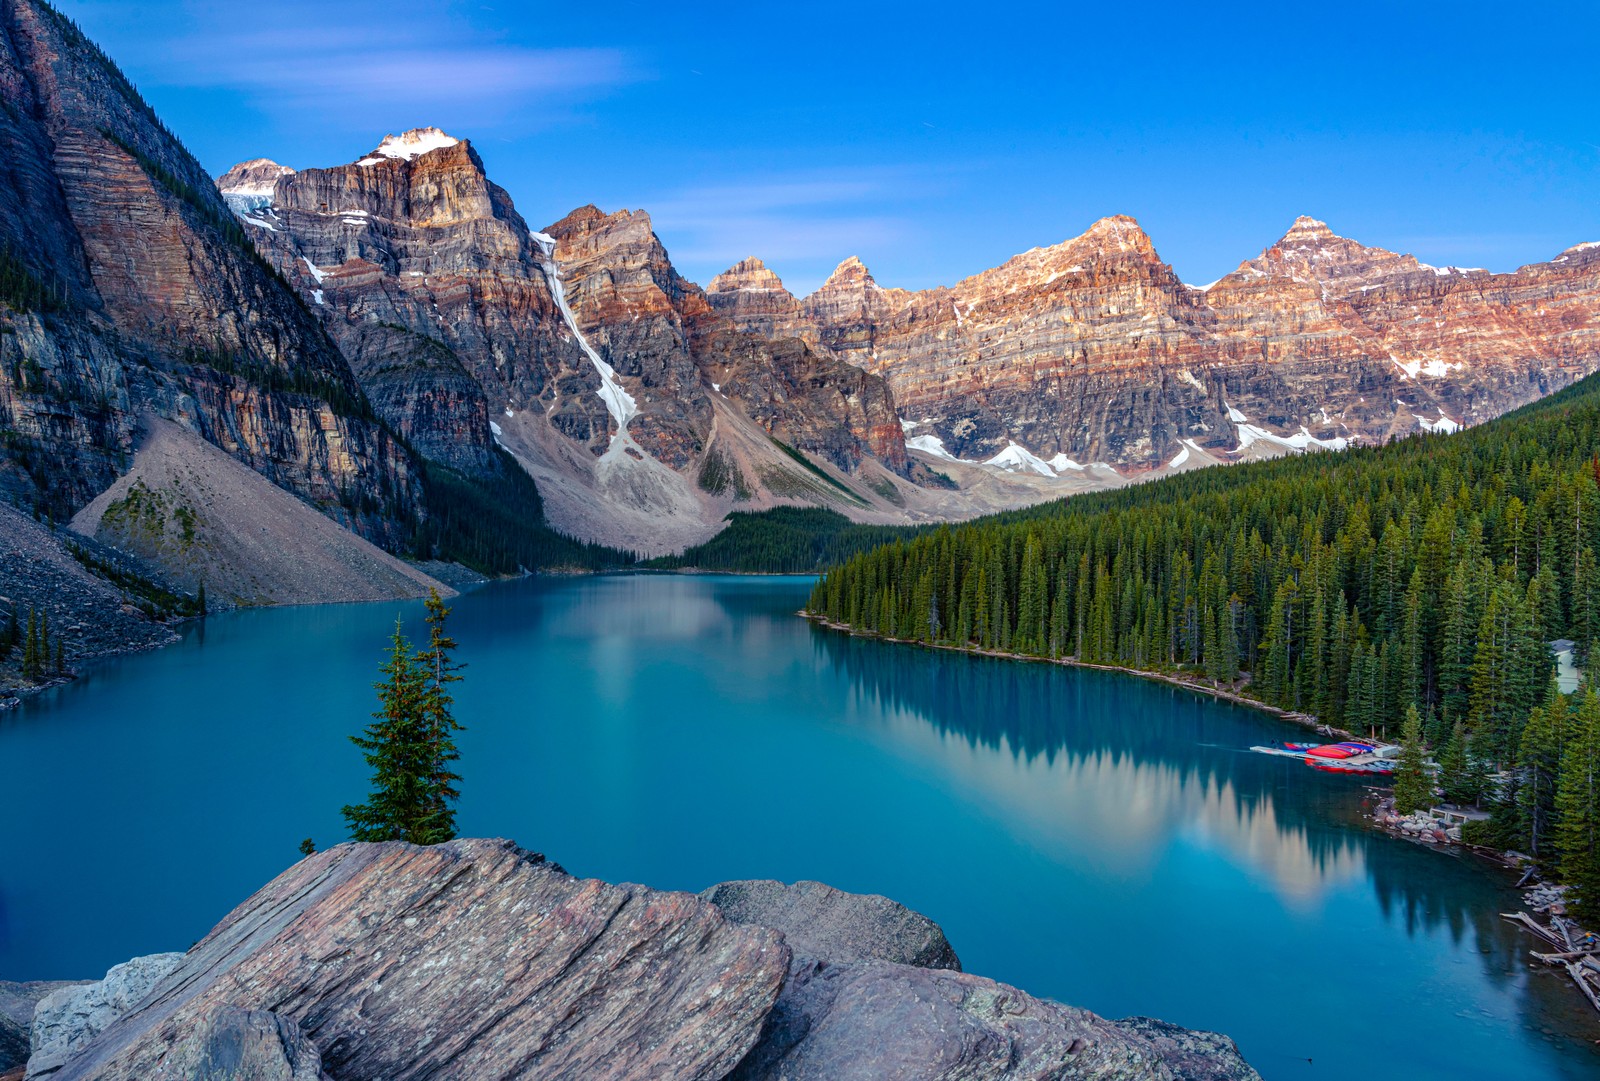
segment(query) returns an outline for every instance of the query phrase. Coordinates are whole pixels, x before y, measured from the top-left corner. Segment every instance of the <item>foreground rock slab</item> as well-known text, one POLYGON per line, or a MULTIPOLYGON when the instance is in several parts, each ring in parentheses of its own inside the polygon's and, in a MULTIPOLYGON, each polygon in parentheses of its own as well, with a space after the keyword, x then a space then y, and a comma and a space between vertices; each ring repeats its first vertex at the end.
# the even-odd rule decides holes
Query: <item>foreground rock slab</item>
POLYGON ((970 974, 874 961, 840 964, 798 957, 761 1042, 733 1075, 735 1081, 1261 1081, 1226 1037, 1171 1027, 1164 1047, 1134 1028, 970 974), (1180 1048, 1179 1033, 1189 1041, 1180 1048))
MULTIPOLYGON (((791 955, 777 931, 730 923, 711 905, 692 896, 580 879, 506 841, 462 840, 423 849, 401 843, 342 845, 299 862, 228 915, 138 1007, 124 1015, 53 1075, 57 1079, 119 1081, 176 1075, 192 1059, 194 1035, 227 1020, 225 1009, 270 1012, 293 1025, 320 1053, 320 1069, 342 1081, 511 1077, 713 1079, 725 1077, 754 1045, 783 983, 791 955)), ((293 1079, 309 1068, 288 1054, 293 1079)), ((235 1044, 271 1042, 241 1032, 235 1044)), ((251 1013, 253 1031, 265 1034, 265 1022, 251 1013)), ((300 1055, 293 1039, 279 1041, 300 1055)))
POLYGON ((735 922, 762 925, 780 930, 795 953, 840 962, 879 960, 920 967, 961 970, 960 960, 936 922, 887 897, 847 893, 820 882, 802 881, 791 885, 769 880, 724 882, 701 893, 701 897, 717 905, 724 915, 735 922))

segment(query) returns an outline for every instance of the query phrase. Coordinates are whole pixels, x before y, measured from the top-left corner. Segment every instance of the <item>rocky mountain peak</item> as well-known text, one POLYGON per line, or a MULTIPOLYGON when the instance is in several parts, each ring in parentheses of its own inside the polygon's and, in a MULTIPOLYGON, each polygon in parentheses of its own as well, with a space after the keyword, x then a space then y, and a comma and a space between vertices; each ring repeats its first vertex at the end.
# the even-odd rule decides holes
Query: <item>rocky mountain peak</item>
POLYGON ((1307 216, 1299 216, 1282 237, 1255 259, 1245 261, 1229 279, 1282 278, 1316 286, 1322 294, 1344 296, 1371 290, 1391 281, 1429 271, 1442 278, 1459 272, 1452 268, 1434 268, 1420 262, 1413 256, 1366 245, 1334 233, 1324 221, 1307 216))
POLYGON ((707 289, 708 293, 714 294, 740 291, 761 292, 788 292, 779 276, 767 267, 758 257, 747 257, 712 279, 707 289))
POLYGON ((1280 244, 1292 238, 1304 238, 1308 239, 1321 238, 1332 238, 1337 237, 1325 222, 1306 215, 1297 216, 1280 244))
POLYGON ((859 257, 852 255, 841 262, 830 275, 823 285, 823 289, 836 285, 855 285, 876 284, 872 274, 859 257))
POLYGON ((1155 253, 1153 242, 1134 218, 1127 215, 1112 215, 1097 220, 1081 236, 1058 248, 1080 247, 1090 243, 1101 252, 1118 254, 1133 253, 1154 257, 1155 253))
POLYGON ((461 141, 434 127, 421 127, 406 131, 398 135, 387 134, 375 150, 357 161, 358 165, 371 165, 387 160, 411 161, 428 152, 456 145, 461 141))
POLYGON ((295 170, 266 158, 257 158, 235 164, 217 180, 217 186, 224 195, 253 196, 271 196, 278 180, 283 177, 295 175, 295 170))

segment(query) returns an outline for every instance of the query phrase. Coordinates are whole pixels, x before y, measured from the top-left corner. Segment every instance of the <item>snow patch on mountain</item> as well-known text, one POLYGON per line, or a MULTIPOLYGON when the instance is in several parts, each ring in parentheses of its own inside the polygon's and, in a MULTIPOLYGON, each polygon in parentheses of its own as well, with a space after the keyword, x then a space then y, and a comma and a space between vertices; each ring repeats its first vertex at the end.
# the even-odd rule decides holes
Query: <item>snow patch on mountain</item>
POLYGON ((1010 472, 1032 472, 1048 477, 1056 476, 1055 471, 1044 461, 1031 453, 1015 442, 1010 442, 1006 448, 983 464, 1010 472))
POLYGON ((456 145, 460 141, 435 127, 425 127, 406 131, 398 135, 387 134, 378 147, 368 155, 357 161, 356 165, 369 166, 387 160, 411 161, 428 152, 456 145))
POLYGON ((599 395, 618 426, 618 437, 624 436, 627 423, 637 412, 637 402, 621 385, 612 366, 599 356, 580 330, 572 313, 553 256, 556 240, 547 234, 532 231, 531 235, 539 248, 541 255, 541 266, 565 323, 600 376, 601 384, 599 395))

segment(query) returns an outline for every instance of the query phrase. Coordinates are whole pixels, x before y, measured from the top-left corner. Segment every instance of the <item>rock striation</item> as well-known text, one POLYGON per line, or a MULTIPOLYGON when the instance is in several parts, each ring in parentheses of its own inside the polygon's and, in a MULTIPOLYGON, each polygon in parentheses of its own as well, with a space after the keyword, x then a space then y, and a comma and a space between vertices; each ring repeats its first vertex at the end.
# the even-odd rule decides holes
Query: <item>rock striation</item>
POLYGON ((1190 446, 1219 460, 1366 442, 1480 422, 1560 388, 1600 367, 1600 245, 1582 245, 1508 275, 1436 266, 1338 236, 1322 221, 1300 217, 1281 239, 1219 281, 1200 288, 1181 283, 1132 217, 1102 218, 1077 238, 1028 252, 951 286, 913 292, 883 289, 857 258, 846 260, 814 294, 800 300, 780 294, 775 278, 750 259, 721 276, 711 301, 740 326, 781 327, 889 380, 901 413, 916 430, 911 446, 937 456, 984 462, 1016 445, 1039 461, 1106 462, 1137 471, 1161 466, 1190 446))
POLYGON ((52 1076, 107 1081, 171 1075, 187 1040, 236 1010, 248 1011, 256 1030, 267 1030, 257 1011, 268 1010, 314 1045, 326 1074, 344 1081, 415 1078, 549 1077, 714 1079, 725 1076, 754 1044, 783 980, 791 952, 775 931, 731 924, 712 906, 691 896, 579 879, 507 842, 474 840, 423 848, 397 843, 340 846, 300 862, 228 915, 137 1007, 122 1016, 52 1076))
POLYGON ((802 314, 800 303, 784 286, 780 278, 758 258, 751 257, 742 260, 712 279, 706 288, 707 301, 740 328, 766 338, 815 337, 816 329, 802 314))
MULTIPOLYGON (((36 1045, 28 1077, 125 1079, 167 1076, 223 1081, 385 1081, 414 1078, 906 1079, 1168 1081, 1260 1081, 1227 1038, 1142 1019, 1115 1023, 958 970, 954 953, 933 921, 882 897, 847 894, 818 883, 726 882, 698 897, 576 878, 505 841, 459 840, 425 849, 399 843, 343 845, 300 862, 240 906, 187 954, 129 963, 159 981, 61 1051, 58 1044, 36 1045)), ((110 1002, 112 984, 131 989, 121 967, 71 1000, 110 1002)), ((64 1011, 41 1005, 36 1024, 55 1025, 64 1011)))
POLYGON ((376 411, 427 458, 471 476, 496 468, 494 444, 509 449, 536 478, 558 525, 585 537, 649 549, 638 534, 617 533, 614 519, 632 514, 693 519, 698 537, 712 531, 732 502, 832 501, 830 489, 798 477, 775 440, 854 474, 868 458, 896 475, 911 475, 895 405, 884 381, 807 344, 738 330, 714 308, 703 291, 677 274, 646 213, 582 207, 541 232, 530 230, 501 188, 491 182, 470 143, 432 128, 405 132, 349 165, 291 171, 261 158, 232 168, 217 183, 264 257, 297 288, 349 360, 376 411), (705 486, 702 475, 722 476, 754 452, 738 484, 705 486), (732 427, 758 438, 734 439, 732 427))
POLYGON ((110 61, 65 18, 37 0, 19 0, 0 11, 0 83, 8 107, 0 117, 0 145, 9 166, 0 177, 0 256, 12 284, 0 304, 0 428, 8 434, 0 462, 0 497, 65 519, 111 481, 126 459, 137 414, 147 410, 178 421, 241 462, 371 538, 389 544, 406 534, 400 520, 416 514, 420 492, 411 457, 368 412, 350 369, 313 315, 258 256, 209 178, 110 61))

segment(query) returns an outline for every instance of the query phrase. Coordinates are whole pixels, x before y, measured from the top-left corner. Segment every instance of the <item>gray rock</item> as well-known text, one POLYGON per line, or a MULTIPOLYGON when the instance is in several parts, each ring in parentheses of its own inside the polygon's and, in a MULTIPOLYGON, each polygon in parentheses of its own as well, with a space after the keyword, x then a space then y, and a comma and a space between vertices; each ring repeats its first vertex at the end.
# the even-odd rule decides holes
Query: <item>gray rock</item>
POLYGON ((103 979, 97 982, 61 987, 39 1001, 33 1014, 28 1079, 47 1076, 58 1070, 80 1049, 125 1013, 145 999, 160 981, 171 972, 184 957, 182 953, 164 953, 135 958, 111 968, 103 979))
POLYGON ((876 960, 927 968, 961 970, 960 961, 936 922, 884 896, 847 893, 822 883, 803 880, 790 886, 770 879, 724 882, 702 892, 700 896, 716 905, 733 922, 771 927, 781 931, 796 953, 837 963, 876 960))
MULTIPOLYGON (((424 1077, 437 1081, 508 1077, 714 1081, 725 1077, 755 1044, 786 976, 791 953, 774 930, 733 924, 695 896, 577 878, 506 841, 459 840, 425 848, 402 843, 344 844, 304 859, 239 906, 190 952, 153 997, 122 1017, 69 1060, 55 1081, 130 1081, 177 1076, 176 1049, 225 1007, 270 1011, 298 1026, 320 1052, 323 1070, 344 1081, 424 1077)), ((220 1034, 221 1046, 257 1046, 266 1037, 220 1034)))
POLYGON ((1143 1037, 1155 1047, 1177 1081, 1260 1081, 1259 1075, 1243 1058, 1233 1040, 1222 1034, 1191 1030, 1160 1020, 1143 1017, 1132 1017, 1115 1022, 1117 1026, 1143 1037))
MULTIPOLYGON (((1071 1081, 1078 1079, 1154 1081, 1231 1076, 1224 1073, 1186 1073, 1168 1062, 1159 1046, 1139 1033, 1088 1012, 1033 997, 1018 990, 975 975, 872 961, 836 965, 797 957, 761 1042, 732 1075, 732 1081, 1071 1081)), ((1238 1081, 1260 1081, 1246 1066, 1238 1081)), ((1202 1062, 1208 1052, 1197 1044, 1191 1053, 1202 1062)))
POLYGON ((25 1064, 30 1052, 32 1020, 37 1003, 52 992, 62 988, 79 985, 82 981, 38 981, 20 982, 0 981, 0 1073, 25 1064))
POLYGON ((180 1042, 167 1056, 162 1064, 167 1076, 192 1081, 327 1081, 317 1050, 296 1022, 269 1011, 224 1006, 214 1010, 199 1028, 180 1042))

